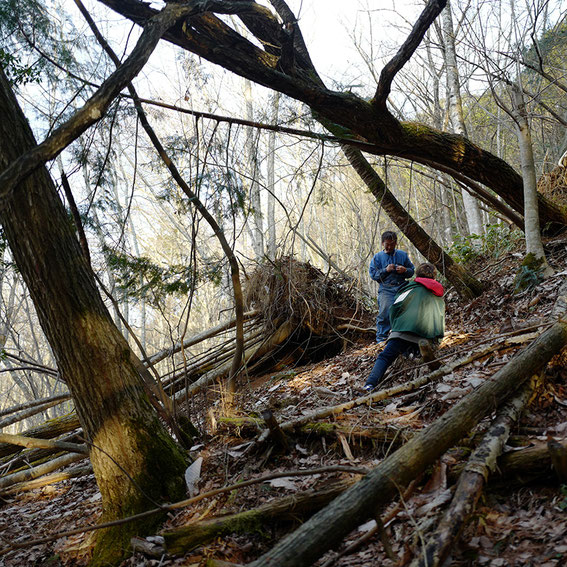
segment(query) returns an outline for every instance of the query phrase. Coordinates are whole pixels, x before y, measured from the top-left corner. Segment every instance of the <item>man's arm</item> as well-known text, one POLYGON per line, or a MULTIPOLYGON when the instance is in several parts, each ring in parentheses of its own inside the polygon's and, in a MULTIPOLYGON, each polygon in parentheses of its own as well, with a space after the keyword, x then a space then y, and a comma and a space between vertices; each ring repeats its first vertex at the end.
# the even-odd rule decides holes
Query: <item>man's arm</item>
POLYGON ((369 271, 370 276, 374 281, 382 282, 384 277, 388 274, 386 267, 382 267, 382 262, 380 261, 380 257, 379 253, 375 254, 370 264, 369 271))
POLYGON ((403 274, 405 278, 409 279, 410 278, 414 275, 415 269, 415 268, 413 264, 409 258, 409 254, 405 253, 404 264, 403 264, 407 271, 403 274))

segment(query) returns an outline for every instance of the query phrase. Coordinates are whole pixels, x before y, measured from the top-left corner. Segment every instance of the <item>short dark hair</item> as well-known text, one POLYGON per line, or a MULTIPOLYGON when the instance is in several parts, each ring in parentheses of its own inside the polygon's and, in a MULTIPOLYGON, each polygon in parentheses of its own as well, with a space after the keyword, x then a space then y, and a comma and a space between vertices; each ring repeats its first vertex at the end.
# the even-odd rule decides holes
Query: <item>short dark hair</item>
POLYGON ((392 240, 397 243, 397 236, 395 232, 391 231, 385 231, 382 235, 381 243, 382 241, 382 243, 386 241, 387 240, 392 240))
POLYGON ((416 277, 419 277, 433 279, 435 278, 436 270, 435 266, 430 263, 421 263, 417 268, 415 272, 416 277))

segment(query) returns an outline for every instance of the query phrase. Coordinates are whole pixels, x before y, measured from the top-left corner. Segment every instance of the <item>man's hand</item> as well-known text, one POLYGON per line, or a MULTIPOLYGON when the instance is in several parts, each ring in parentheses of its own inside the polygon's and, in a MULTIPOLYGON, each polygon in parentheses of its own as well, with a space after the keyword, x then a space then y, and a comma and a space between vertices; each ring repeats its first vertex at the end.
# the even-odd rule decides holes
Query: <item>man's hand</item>
POLYGON ((398 274, 402 274, 406 272, 407 271, 406 267, 402 266, 403 265, 400 265, 396 266, 396 271, 398 274))
POLYGON ((386 266, 386 271, 389 272, 395 271, 396 268, 394 264, 390 264, 386 266))

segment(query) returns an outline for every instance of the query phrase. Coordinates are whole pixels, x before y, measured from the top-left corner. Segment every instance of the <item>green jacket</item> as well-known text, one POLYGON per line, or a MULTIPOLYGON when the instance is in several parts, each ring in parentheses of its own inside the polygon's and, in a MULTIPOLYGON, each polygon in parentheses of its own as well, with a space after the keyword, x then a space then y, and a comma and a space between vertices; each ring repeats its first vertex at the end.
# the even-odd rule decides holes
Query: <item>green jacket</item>
POLYGON ((445 326, 445 306, 443 298, 443 286, 438 281, 427 278, 417 278, 401 288, 390 310, 391 332, 409 332, 428 339, 439 339, 444 336, 445 326))

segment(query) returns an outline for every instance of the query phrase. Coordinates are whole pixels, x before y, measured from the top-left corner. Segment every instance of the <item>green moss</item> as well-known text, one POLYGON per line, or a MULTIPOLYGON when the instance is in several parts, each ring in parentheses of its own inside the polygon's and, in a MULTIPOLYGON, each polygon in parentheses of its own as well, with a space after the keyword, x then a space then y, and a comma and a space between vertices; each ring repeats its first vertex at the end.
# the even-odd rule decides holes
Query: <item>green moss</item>
POLYGON ((312 432, 317 433, 321 435, 334 433, 335 429, 335 424, 326 422, 321 422, 319 423, 313 423, 307 424, 301 427, 302 431, 307 433, 312 432))
MULTIPOLYGON (((156 419, 156 427, 133 428, 131 435, 137 436, 138 446, 145 448, 145 461, 143 469, 132 480, 138 490, 127 492, 120 503, 120 510, 103 514, 102 522, 115 520, 117 515, 124 517, 132 516, 156 507, 156 503, 177 501, 185 496, 184 473, 187 464, 184 454, 169 435, 161 428, 156 419)), ((98 567, 117 565, 130 553, 130 539, 136 535, 141 536, 155 533, 164 519, 165 511, 135 521, 103 530, 96 534, 96 542, 91 566, 98 567)))
POLYGON ((167 552, 171 554, 182 554, 195 548, 204 545, 220 536, 232 533, 249 533, 254 532, 264 535, 262 514, 256 510, 251 510, 230 516, 179 528, 162 534, 164 538, 167 552))

